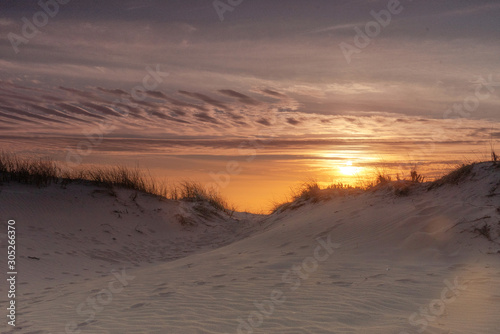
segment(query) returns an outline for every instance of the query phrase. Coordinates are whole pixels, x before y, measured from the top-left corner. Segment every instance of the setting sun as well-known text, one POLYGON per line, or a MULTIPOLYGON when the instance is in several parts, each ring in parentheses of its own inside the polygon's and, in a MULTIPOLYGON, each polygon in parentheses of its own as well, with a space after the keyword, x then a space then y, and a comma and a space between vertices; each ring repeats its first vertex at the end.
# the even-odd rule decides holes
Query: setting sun
POLYGON ((358 173, 361 169, 361 168, 353 166, 353 162, 351 161, 347 161, 344 166, 340 166, 339 169, 341 173, 342 174, 346 176, 352 176, 358 173))

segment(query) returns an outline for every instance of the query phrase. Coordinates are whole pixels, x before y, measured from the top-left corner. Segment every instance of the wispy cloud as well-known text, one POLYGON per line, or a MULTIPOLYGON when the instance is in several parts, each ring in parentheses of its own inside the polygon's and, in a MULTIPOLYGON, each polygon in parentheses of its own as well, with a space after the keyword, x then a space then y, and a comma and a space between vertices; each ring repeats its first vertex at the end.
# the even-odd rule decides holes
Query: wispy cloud
POLYGON ((357 26, 361 26, 367 22, 357 22, 359 23, 354 23, 340 24, 326 27, 317 29, 309 32, 307 33, 314 34, 318 34, 328 32, 333 32, 341 30, 351 30, 357 26))

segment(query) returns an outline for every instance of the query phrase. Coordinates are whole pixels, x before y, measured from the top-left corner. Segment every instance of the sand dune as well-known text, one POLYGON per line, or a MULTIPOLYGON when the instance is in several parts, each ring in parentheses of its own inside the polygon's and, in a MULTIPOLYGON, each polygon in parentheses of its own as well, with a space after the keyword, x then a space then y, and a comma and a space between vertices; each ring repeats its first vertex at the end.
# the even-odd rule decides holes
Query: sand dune
MULTIPOLYGON (((13 183, 0 186, 1 243, 4 250, 7 219, 15 219, 18 230, 18 309, 16 330, 2 323, 2 333, 285 333, 468 333, 500 333, 500 170, 489 163, 475 165, 472 175, 458 185, 447 184, 429 191, 425 184, 415 186, 408 196, 397 196, 387 187, 357 195, 341 196, 322 203, 307 203, 299 208, 264 216, 236 213, 232 216, 216 212, 204 204, 163 200, 133 191, 72 184, 63 189, 58 185, 40 189, 13 183)), ((6 295, 2 284, 1 303, 6 306, 6 295)))

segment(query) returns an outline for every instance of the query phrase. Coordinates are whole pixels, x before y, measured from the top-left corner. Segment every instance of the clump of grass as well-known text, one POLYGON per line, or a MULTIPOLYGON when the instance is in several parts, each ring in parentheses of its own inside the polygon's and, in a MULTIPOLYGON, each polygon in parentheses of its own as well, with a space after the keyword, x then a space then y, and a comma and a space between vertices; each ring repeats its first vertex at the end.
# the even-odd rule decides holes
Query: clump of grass
POLYGON ((293 197, 293 201, 310 201, 316 203, 327 200, 337 195, 345 194, 350 190, 355 189, 354 187, 342 183, 330 184, 325 188, 321 188, 317 181, 308 181, 310 182, 303 183, 298 192, 293 197))
POLYGON ((416 168, 413 168, 410 172, 410 176, 409 180, 399 180, 394 186, 394 191, 395 195, 400 197, 407 196, 409 195, 412 188, 415 184, 424 183, 425 181, 425 177, 421 174, 418 172, 416 168))
POLYGON ((421 183, 425 182, 425 178, 421 173, 420 175, 416 169, 415 169, 411 171, 410 176, 411 179, 409 180, 413 183, 421 183))
POLYGON ((235 208, 230 207, 227 202, 216 190, 212 189, 207 189, 203 187, 198 183, 190 181, 184 181, 179 185, 174 188, 170 194, 170 198, 173 199, 199 203, 203 202, 207 203, 216 210, 225 212, 231 215, 235 208))
POLYGON ((154 180, 152 176, 145 173, 138 168, 130 168, 122 166, 110 167, 98 167, 94 166, 68 174, 64 177, 71 182, 78 180, 87 180, 100 186, 109 187, 116 187, 134 190, 161 197, 169 197, 169 191, 167 186, 154 180))
POLYGON ((292 192, 291 199, 284 202, 278 202, 274 204, 271 210, 272 213, 298 209, 308 203, 316 203, 328 200, 337 196, 342 196, 351 193, 356 190, 360 190, 362 188, 358 188, 342 183, 332 183, 325 188, 321 188, 318 182, 314 180, 305 182, 296 190, 292 192))
POLYGON ((390 175, 386 174, 383 172, 379 171, 377 175, 377 176, 376 180, 377 184, 384 185, 389 183, 392 181, 392 177, 390 175))
POLYGON ((500 158, 496 153, 492 147, 491 149, 491 159, 494 165, 496 166, 500 166, 500 158))
POLYGON ((141 191, 146 191, 148 188, 148 182, 138 169, 131 169, 121 166, 116 167, 108 167, 102 168, 96 167, 85 171, 81 176, 85 179, 92 181, 99 185, 110 186, 114 186, 141 191))
POLYGON ((298 200, 309 201, 309 200, 313 202, 314 203, 316 203, 322 200, 326 197, 326 193, 320 188, 319 184, 315 181, 311 181, 303 183, 298 193, 294 196, 294 201, 298 200))
POLYGON ((413 186, 417 184, 425 182, 425 177, 417 171, 415 166, 410 172, 409 177, 402 178, 398 173, 395 178, 388 174, 383 170, 376 169, 375 180, 368 184, 367 189, 371 189, 375 190, 382 189, 391 189, 395 195, 399 197, 408 196, 413 186))
MULTIPOLYGON (((425 177, 417 171, 416 167, 415 167, 410 171, 410 175, 409 179, 400 177, 400 174, 397 174, 395 180, 393 180, 393 177, 382 170, 377 170, 376 173, 376 179, 375 186, 378 185, 384 185, 389 184, 395 182, 402 182, 400 181, 415 183, 424 183, 425 181, 425 177)), ((373 182, 371 185, 374 186, 373 182)))
POLYGON ((475 164, 471 164, 467 165, 464 164, 459 167, 453 171, 439 179, 434 181, 429 185, 428 190, 432 190, 432 189, 440 187, 447 184, 457 185, 472 173, 475 164))
POLYGON ((46 159, 22 159, 14 155, 2 152, 0 154, 0 181, 4 182, 13 181, 22 183, 35 185, 39 187, 50 185, 52 182, 57 183, 59 178, 60 170, 53 161, 46 159))

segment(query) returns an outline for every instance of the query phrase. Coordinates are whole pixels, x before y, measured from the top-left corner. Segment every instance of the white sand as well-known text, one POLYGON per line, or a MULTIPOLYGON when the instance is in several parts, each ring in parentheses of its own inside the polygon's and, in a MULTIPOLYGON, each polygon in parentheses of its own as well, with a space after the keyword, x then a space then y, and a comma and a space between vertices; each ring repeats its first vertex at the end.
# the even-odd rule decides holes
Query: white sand
MULTIPOLYGON (((245 214, 210 216, 206 209, 194 208, 195 204, 164 201, 140 193, 133 201, 134 191, 118 190, 116 198, 105 190, 88 185, 69 185, 64 189, 57 185, 42 189, 11 183, 0 187, 0 227, 2 247, 2 271, 5 272, 7 219, 16 219, 18 249, 17 324, 15 332, 3 319, 0 333, 263 333, 468 333, 500 333, 500 169, 493 170, 487 163, 475 167, 474 176, 458 186, 448 185, 428 192, 423 185, 406 197, 396 197, 389 188, 306 206, 267 217, 245 214), (491 225, 491 242, 473 230, 485 224, 491 225)), ((0 302, 5 311, 7 283, 0 284, 0 302)))

